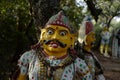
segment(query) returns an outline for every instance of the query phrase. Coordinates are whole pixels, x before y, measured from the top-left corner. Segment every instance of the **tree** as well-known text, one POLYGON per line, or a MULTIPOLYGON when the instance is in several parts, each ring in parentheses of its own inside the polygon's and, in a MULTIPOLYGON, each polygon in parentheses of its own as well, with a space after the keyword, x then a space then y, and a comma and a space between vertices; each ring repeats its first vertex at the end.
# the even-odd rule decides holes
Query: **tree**
POLYGON ((1 43, 0 48, 0 54, 1 52, 0 60, 1 58, 0 62, 1 66, 0 71, 0 76, 3 76, 1 77, 0 78, 0 80, 7 80, 10 73, 10 72, 14 70, 18 59, 20 55, 21 54, 25 51, 29 49, 30 49, 30 45, 34 44, 36 42, 36 38, 35 33, 36 33, 34 28, 34 24, 32 23, 32 19, 29 13, 29 6, 27 1, 21 0, 16 1, 12 0, 8 1, 9 0, 1 0, 0 3, 0 45, 1 43), (10 67, 11 66, 13 67, 10 67))
POLYGON ((81 23, 83 19, 83 16, 84 18, 86 13, 83 13, 82 10, 84 7, 82 6, 77 6, 80 4, 75 1, 77 0, 62 0, 60 6, 61 4, 61 7, 65 12, 67 16, 72 23, 75 28, 76 26, 76 29, 79 29, 81 23))
POLYGON ((38 28, 39 30, 40 26, 42 29, 43 25, 44 27, 46 23, 51 16, 57 13, 60 9, 60 0, 29 0, 31 11, 32 16, 34 19, 34 21, 37 29, 38 28))
POLYGON ((31 8, 31 13, 34 18, 35 24, 38 31, 39 34, 40 32, 39 33, 39 28, 45 27, 44 26, 45 24, 51 16, 57 13, 58 11, 63 10, 64 10, 66 14, 69 18, 72 23, 73 23, 76 28, 79 28, 79 24, 80 24, 82 20, 84 15, 82 15, 81 10, 84 8, 80 6, 81 7, 78 7, 75 0, 29 0, 31 8), (67 10, 63 8, 67 7, 67 10))
POLYGON ((114 17, 120 16, 120 7, 119 9, 120 5, 119 0, 94 0, 95 2, 95 6, 103 10, 102 11, 102 12, 99 17, 100 20, 98 21, 103 22, 106 24, 107 24, 108 27, 110 27, 111 22, 114 17))
POLYGON ((102 11, 102 9, 100 8, 96 7, 95 2, 94 0, 84 0, 87 4, 89 11, 90 9, 91 14, 94 18, 97 23, 98 17, 101 13, 102 11))

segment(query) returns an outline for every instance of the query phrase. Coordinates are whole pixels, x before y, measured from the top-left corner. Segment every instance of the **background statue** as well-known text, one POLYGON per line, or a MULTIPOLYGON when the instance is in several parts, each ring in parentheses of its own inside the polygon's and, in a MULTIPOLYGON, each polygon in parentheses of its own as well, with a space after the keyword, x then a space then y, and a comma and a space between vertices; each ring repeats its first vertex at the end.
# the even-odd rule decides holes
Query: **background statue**
POLYGON ((116 31, 113 33, 112 46, 112 57, 116 58, 120 58, 120 29, 116 29, 118 30, 114 30, 116 31))
POLYGON ((105 26, 102 31, 100 35, 101 35, 101 40, 100 49, 100 53, 106 57, 110 57, 109 52, 108 54, 109 46, 109 45, 111 34, 108 27, 106 26, 105 26))
MULTIPOLYGON (((91 21, 91 18, 89 17, 85 17, 85 20, 84 18, 83 23, 81 27, 80 28, 79 33, 78 40, 82 45, 82 55, 84 55, 84 57, 83 57, 90 69, 91 75, 92 73, 93 80, 105 80, 105 78, 103 74, 103 70, 101 65, 99 61, 92 50, 92 49, 94 46, 95 40, 96 40, 95 36, 94 27, 91 21)), ((77 55, 80 57, 82 56, 77 55)), ((79 54, 81 54, 80 52, 79 54)))

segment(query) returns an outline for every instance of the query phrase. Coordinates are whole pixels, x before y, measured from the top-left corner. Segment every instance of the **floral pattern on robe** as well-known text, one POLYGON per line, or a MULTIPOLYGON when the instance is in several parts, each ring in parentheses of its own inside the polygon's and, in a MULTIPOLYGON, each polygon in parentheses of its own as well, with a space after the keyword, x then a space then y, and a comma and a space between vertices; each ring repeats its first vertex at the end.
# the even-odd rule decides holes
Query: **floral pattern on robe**
MULTIPOLYGON (((35 50, 32 50, 25 52, 20 58, 18 62, 18 64, 20 68, 20 73, 24 75, 28 75, 29 76, 29 80, 39 80, 38 77, 39 73, 38 75, 38 72, 40 68, 39 64, 39 60, 35 55, 36 51, 35 50), (28 66, 29 64, 29 68, 28 66)), ((73 64, 72 62, 70 65, 66 66, 63 72, 60 80, 73 80, 74 74, 74 72, 78 71, 79 72, 85 75, 82 77, 82 80, 92 80, 92 77, 89 71, 89 69, 84 60, 80 59, 81 58, 76 58, 73 64)), ((62 59, 52 60, 51 60, 48 58, 45 59, 48 61, 49 61, 51 66, 56 66, 61 63, 62 59)))

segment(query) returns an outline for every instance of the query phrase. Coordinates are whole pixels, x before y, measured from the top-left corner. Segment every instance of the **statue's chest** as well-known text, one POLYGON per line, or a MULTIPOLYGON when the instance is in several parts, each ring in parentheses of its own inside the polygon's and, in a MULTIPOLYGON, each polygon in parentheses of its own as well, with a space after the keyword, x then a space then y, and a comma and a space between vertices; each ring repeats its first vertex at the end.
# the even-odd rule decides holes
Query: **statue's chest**
MULTIPOLYGON (((50 67, 46 67, 42 65, 44 64, 40 63, 37 59, 34 63, 35 64, 30 66, 31 68, 31 70, 29 70, 29 75, 32 75, 28 77, 30 78, 31 80, 34 76, 35 80, 39 80, 38 78, 40 78, 43 80, 50 80, 48 79, 52 80, 54 79, 55 80, 64 80, 62 79, 68 80, 72 80, 74 72, 74 70, 73 63, 63 68, 59 68, 55 70, 54 70, 50 67), (45 76, 42 78, 41 78, 41 76, 45 76)), ((59 65, 62 61, 60 60, 47 60, 50 64, 50 66, 55 66, 59 65)))

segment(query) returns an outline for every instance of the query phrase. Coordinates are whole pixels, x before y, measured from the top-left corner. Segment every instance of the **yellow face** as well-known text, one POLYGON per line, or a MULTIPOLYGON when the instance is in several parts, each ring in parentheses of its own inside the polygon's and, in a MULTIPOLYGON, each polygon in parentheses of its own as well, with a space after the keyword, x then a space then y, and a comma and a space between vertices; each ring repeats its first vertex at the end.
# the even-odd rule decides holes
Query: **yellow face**
POLYGON ((90 32, 92 33, 89 33, 86 37, 85 41, 87 46, 89 46, 89 48, 93 47, 94 46, 93 42, 94 43, 96 39, 95 37, 95 33, 94 32, 90 32))
POLYGON ((105 32, 110 30, 106 27, 104 28, 103 29, 104 33, 105 32))
POLYGON ((68 28, 62 27, 64 26, 52 25, 47 25, 45 29, 42 29, 41 34, 41 39, 40 39, 42 43, 43 41, 43 46, 44 50, 48 56, 62 57, 63 56, 67 54, 68 47, 69 48, 74 46, 75 36, 76 35, 71 34, 68 28))

